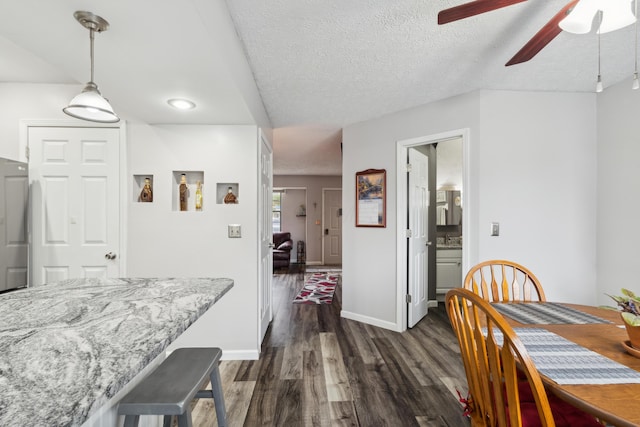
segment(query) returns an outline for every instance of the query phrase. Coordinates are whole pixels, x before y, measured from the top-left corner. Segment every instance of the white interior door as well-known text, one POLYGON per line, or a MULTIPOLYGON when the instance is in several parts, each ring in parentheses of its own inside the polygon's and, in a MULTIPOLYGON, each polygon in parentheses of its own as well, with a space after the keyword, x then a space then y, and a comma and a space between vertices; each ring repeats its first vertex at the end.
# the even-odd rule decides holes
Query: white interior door
POLYGON ((429 194, 428 187, 428 157, 414 148, 408 148, 410 169, 408 175, 409 224, 410 234, 408 238, 408 290, 411 300, 408 304, 408 327, 412 327, 426 315, 428 310, 428 251, 431 243, 428 239, 429 228, 428 223, 429 194))
POLYGON ((324 227, 323 244, 323 263, 326 265, 342 265, 342 191, 341 189, 323 189, 323 223, 324 227))
POLYGON ((120 250, 119 153, 120 147, 119 128, 28 127, 29 159, 29 177, 32 193, 32 225, 33 229, 32 248, 32 284, 37 286, 70 278, 99 277, 118 277, 120 273, 120 250))
POLYGON ((28 195, 28 173, 26 164, 8 160, 0 159, 0 291, 26 286, 28 282, 28 236, 27 217, 28 195))
POLYGON ((260 153, 260 191, 259 228, 260 250, 259 287, 259 344, 261 344, 272 318, 272 275, 273 271, 272 250, 273 245, 272 210, 272 149, 261 132, 260 153))

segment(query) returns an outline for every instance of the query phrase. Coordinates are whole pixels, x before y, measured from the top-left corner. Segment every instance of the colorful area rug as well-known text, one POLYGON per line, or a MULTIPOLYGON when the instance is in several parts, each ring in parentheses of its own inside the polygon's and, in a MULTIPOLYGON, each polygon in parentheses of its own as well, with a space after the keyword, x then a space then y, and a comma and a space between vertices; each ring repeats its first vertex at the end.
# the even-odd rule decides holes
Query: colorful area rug
POLYGON ((335 274, 319 272, 317 273, 313 273, 305 282, 304 286, 295 298, 294 297, 293 303, 307 304, 331 304, 333 300, 334 292, 340 276, 335 274))

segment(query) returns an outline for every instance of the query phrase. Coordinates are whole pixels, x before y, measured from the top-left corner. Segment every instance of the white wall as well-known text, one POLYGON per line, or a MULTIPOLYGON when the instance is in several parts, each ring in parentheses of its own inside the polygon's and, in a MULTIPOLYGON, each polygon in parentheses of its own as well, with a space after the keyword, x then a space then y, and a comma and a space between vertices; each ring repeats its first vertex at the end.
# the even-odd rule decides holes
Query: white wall
MULTIPOLYGON (((404 140, 469 127, 477 128, 479 97, 477 92, 389 115, 378 119, 349 126, 343 130, 343 274, 343 291, 342 316, 396 330, 396 195, 396 141, 404 140), (387 169, 386 228, 355 228, 355 172, 370 169, 387 169)), ((466 212, 474 212, 473 188, 468 190, 465 203, 466 212)), ((472 252, 477 244, 471 234, 465 242, 472 252)), ((472 186, 477 185, 477 180, 472 180, 472 186)), ((471 137, 478 138, 478 132, 471 137)), ((472 169, 472 177, 477 174, 472 169)))
MULTIPOLYGON (((57 119, 69 121, 74 119, 63 113, 62 109, 77 93, 80 89, 78 85, 54 85, 19 83, 0 83, 0 156, 16 160, 27 161, 24 153, 19 153, 20 139, 20 119, 40 119, 44 120, 57 119)), ((78 120, 79 124, 83 122, 78 120)))
POLYGON ((530 268, 543 284, 548 300, 590 304, 595 304, 596 246, 596 190, 597 170, 596 147, 596 107, 594 94, 529 93, 498 91, 484 91, 481 98, 481 119, 482 135, 480 141, 480 151, 477 159, 480 170, 478 225, 478 261, 489 259, 512 259, 530 268), (489 236, 490 222, 500 222, 500 237, 489 236))
MULTIPOLYGON (((258 355, 257 330, 258 233, 257 229, 258 193, 258 131, 256 126, 151 126, 144 124, 128 124, 128 179, 133 181, 133 175, 153 175, 154 203, 136 203, 137 192, 132 191, 129 196, 128 265, 128 275, 132 277, 227 277, 234 280, 234 286, 208 313, 209 326, 178 340, 176 346, 197 345, 210 345, 220 347, 225 351, 227 359, 231 355, 241 358, 258 355), (173 210, 174 186, 173 171, 203 171, 203 210, 182 212, 173 210), (228 205, 216 203, 216 183, 239 183, 238 204, 228 205), (238 239, 228 238, 228 224, 242 224, 242 237, 238 239)), ((190 190, 195 193, 195 185, 190 190)))
POLYGON ((322 240, 323 238, 321 220, 322 222, 322 192, 323 188, 342 188, 342 177, 338 176, 300 175, 274 175, 274 187, 302 187, 306 188, 307 200, 307 215, 305 219, 307 232, 306 252, 308 264, 318 264, 322 262, 322 240), (316 224, 319 220, 320 224, 316 224))
POLYGON ((640 287, 636 268, 640 255, 640 222, 637 217, 640 210, 640 169, 638 165, 640 157, 640 122, 638 115, 640 108, 640 92, 631 90, 631 81, 625 81, 615 86, 606 88, 598 97, 598 142, 597 241, 597 280, 598 284, 597 295, 599 304, 615 305, 605 294, 618 295, 624 286, 640 294, 640 287))
POLYGON ((479 91, 347 127, 344 131, 343 190, 344 221, 343 316, 396 329, 396 274, 395 159, 396 141, 468 128, 470 137, 470 188, 465 188, 465 215, 471 215, 470 229, 465 231, 465 245, 470 245, 470 266, 484 259, 499 258, 512 259, 531 268, 542 281, 549 300, 595 303, 595 258, 596 110, 594 94, 574 94, 479 91), (383 168, 387 170, 387 227, 383 229, 355 228, 354 188, 348 177, 367 168, 383 168), (489 237, 490 221, 501 222, 501 237, 489 237))
MULTIPOLYGON (((273 132, 271 123, 265 109, 251 69, 246 57, 244 48, 239 38, 225 1, 195 0, 194 4, 203 18, 202 23, 214 37, 217 42, 211 49, 220 59, 220 64, 234 81, 255 121, 269 141, 273 141, 273 132)), ((196 63, 190 66, 197 66, 196 63)))

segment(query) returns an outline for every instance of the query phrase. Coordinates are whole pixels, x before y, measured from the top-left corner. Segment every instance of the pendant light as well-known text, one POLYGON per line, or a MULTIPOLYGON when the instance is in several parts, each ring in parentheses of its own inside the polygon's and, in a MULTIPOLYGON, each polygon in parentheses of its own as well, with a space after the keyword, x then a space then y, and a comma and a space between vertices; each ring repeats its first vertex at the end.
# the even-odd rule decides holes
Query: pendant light
MULTIPOLYGON (((640 83, 638 79, 638 23, 636 18, 635 27, 635 65, 633 77, 632 88, 634 90, 640 89, 640 83)), ((638 5, 637 7, 638 0, 634 0, 634 13, 637 18, 638 11, 638 5)))
POLYGON ((68 106, 63 109, 64 113, 76 118, 95 122, 108 123, 114 123, 120 120, 109 103, 107 99, 103 97, 94 81, 94 33, 99 32, 106 31, 109 25, 106 20, 90 12, 82 11, 78 11, 74 13, 75 19, 84 27, 90 31, 90 46, 91 76, 90 80, 80 94, 79 94, 71 100, 68 106))
MULTIPOLYGON (((602 32, 598 31, 598 73, 596 87, 596 92, 599 93, 603 91, 603 86, 601 76, 601 45, 600 47, 601 41, 601 33, 602 32)), ((600 23, 602 22, 603 12, 599 10, 600 23)))

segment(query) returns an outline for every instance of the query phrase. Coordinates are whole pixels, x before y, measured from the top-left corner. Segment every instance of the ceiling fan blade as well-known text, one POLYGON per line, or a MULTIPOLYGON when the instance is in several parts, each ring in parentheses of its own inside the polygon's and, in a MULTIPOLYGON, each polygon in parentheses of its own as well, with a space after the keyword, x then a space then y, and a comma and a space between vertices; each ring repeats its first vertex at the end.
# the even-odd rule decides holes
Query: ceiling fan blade
POLYGON ((559 22, 567 16, 567 15, 578 2, 580 0, 573 0, 565 6, 526 43, 504 66, 509 66, 528 61, 534 57, 538 53, 558 35, 563 31, 559 26, 559 22))
POLYGON ((442 25, 451 22, 473 16, 508 6, 522 2, 527 0, 477 0, 440 11, 438 14, 438 24, 442 25))

